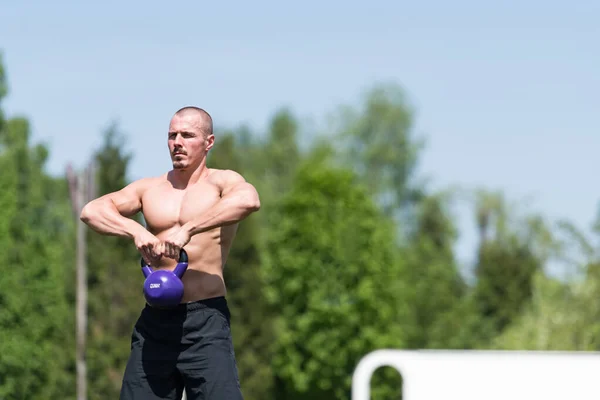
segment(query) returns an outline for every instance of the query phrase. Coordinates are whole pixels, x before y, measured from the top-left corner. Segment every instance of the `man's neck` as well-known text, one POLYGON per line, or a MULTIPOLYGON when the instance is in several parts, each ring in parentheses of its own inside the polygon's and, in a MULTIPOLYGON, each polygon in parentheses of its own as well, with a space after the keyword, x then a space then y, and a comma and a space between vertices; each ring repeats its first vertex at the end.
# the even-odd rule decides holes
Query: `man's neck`
POLYGON ((195 184, 196 183, 208 174, 209 171, 204 162, 202 164, 195 168, 179 169, 174 169, 169 173, 170 179, 169 179, 175 188, 180 189, 184 189, 191 184, 195 184))

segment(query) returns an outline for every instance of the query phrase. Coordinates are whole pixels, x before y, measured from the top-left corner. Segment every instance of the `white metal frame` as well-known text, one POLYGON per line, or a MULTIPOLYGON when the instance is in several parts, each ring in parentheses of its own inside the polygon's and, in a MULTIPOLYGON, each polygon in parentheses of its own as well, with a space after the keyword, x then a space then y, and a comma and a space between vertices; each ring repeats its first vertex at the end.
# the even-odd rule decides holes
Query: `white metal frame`
POLYGON ((383 349, 369 353, 360 360, 353 374, 352 381, 352 400, 370 400, 370 381, 373 374, 378 368, 385 366, 392 367, 399 371, 403 379, 403 400, 413 400, 459 399, 464 400, 521 400, 542 399, 547 400, 570 399, 585 400, 600 399, 600 353, 590 352, 491 351, 406 351, 390 349, 383 349))

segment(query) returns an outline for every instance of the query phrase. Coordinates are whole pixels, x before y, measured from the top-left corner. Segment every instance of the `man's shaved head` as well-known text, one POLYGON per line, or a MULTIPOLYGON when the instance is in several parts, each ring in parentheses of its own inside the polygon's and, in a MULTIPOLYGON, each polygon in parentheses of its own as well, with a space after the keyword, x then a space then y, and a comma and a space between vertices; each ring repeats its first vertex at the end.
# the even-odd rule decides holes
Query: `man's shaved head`
POLYGON ((198 117, 198 122, 206 136, 209 136, 213 134, 213 121, 211 115, 203 109, 195 106, 186 106, 181 108, 176 112, 174 116, 183 117, 198 117))
POLYGON ((178 170, 185 170, 197 168, 205 163, 206 156, 208 152, 212 147, 214 143, 213 126, 212 118, 206 111, 198 107, 192 106, 187 106, 178 110, 173 116, 169 124, 168 139, 168 144, 174 168, 178 170))

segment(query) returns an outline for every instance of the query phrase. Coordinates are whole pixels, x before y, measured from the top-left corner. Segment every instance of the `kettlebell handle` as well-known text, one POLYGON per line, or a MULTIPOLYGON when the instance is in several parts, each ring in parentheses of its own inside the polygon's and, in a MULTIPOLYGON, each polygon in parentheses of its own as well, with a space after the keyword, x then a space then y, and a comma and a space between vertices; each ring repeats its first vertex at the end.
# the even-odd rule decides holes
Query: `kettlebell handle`
POLYGON ((179 259, 178 262, 181 263, 188 263, 188 256, 186 251, 182 248, 180 251, 179 259))
MULTIPOLYGON (((177 269, 176 273, 183 275, 183 273, 187 268, 188 259, 187 252, 182 248, 179 252, 179 258, 178 263, 176 269, 177 269)), ((152 268, 144 261, 144 257, 140 257, 140 263, 142 267, 142 272, 146 278, 152 273, 152 268)))
MULTIPOLYGON (((182 248, 180 251, 178 262, 183 263, 188 263, 188 256, 186 251, 182 248)), ((140 260, 142 267, 147 266, 142 256, 140 260)))

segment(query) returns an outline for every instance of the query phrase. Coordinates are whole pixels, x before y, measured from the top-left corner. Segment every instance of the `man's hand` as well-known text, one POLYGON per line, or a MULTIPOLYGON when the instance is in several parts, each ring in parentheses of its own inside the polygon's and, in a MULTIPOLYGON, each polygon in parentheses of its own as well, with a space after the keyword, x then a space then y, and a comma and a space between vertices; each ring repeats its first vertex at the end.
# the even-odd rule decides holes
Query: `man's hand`
POLYGON ((136 247, 141 254, 146 264, 151 266, 155 265, 159 262, 163 255, 163 247, 161 241, 155 236, 151 233, 144 229, 141 229, 134 238, 134 240, 136 247))
POLYGON ((181 250, 190 240, 191 236, 187 229, 182 228, 172 234, 163 241, 162 244, 163 255, 169 258, 178 259, 181 250))

